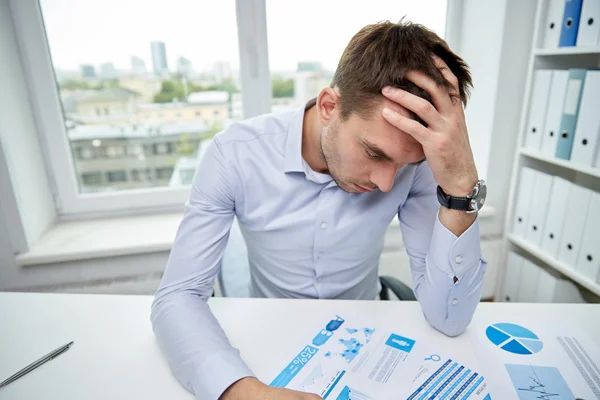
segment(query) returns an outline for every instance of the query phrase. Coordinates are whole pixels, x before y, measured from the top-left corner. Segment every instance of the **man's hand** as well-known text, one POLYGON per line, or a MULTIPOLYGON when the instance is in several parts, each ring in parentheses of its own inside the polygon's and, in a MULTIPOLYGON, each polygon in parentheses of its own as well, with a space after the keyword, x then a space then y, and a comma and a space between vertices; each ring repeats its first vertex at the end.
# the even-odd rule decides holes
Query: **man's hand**
POLYGON ((294 391, 286 389, 275 388, 268 386, 254 378, 243 378, 230 386, 221 396, 219 400, 324 400, 319 395, 294 391))
POLYGON ((426 100, 401 89, 386 87, 383 91, 383 95, 419 116, 429 127, 425 127, 417 121, 406 117, 388 108, 384 108, 383 115, 388 122, 400 130, 409 134, 421 144, 436 181, 448 195, 464 197, 470 194, 478 179, 478 175, 469 141, 463 107, 459 99, 458 81, 456 77, 439 57, 433 56, 434 62, 447 81, 452 84, 454 92, 450 94, 444 87, 440 87, 430 78, 420 71, 413 70, 406 73, 404 78, 411 81, 429 93, 433 101, 433 105, 426 100))

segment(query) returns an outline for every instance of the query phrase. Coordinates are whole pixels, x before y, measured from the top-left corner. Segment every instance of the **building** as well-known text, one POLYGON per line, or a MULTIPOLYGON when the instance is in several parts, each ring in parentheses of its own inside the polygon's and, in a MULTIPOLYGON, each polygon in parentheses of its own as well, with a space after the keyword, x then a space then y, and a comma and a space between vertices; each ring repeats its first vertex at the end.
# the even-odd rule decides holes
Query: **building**
POLYGON ((297 107, 294 97, 281 97, 279 98, 272 98, 272 102, 271 113, 280 113, 288 111, 293 110, 297 107))
POLYGON ((213 74, 215 83, 218 84, 222 83, 223 81, 230 80, 233 78, 230 62, 215 62, 213 65, 213 74))
POLYGON ((84 124, 136 123, 136 111, 139 94, 134 91, 120 87, 95 90, 84 90, 70 93, 63 96, 63 105, 65 112, 67 118, 77 123, 84 124))
POLYGON ((126 89, 133 91, 139 94, 138 102, 143 104, 146 103, 152 103, 156 94, 160 92, 162 83, 160 79, 154 76, 131 75, 133 76, 120 77, 119 82, 119 86, 126 89))
POLYGON ((187 185, 191 185, 196 171, 200 161, 205 152, 214 139, 210 139, 202 140, 199 144, 195 156, 189 157, 183 157, 179 158, 176 164, 168 186, 174 187, 187 185))
POLYGON ((243 101, 242 94, 238 92, 239 93, 232 93, 231 97, 231 101, 230 116, 233 121, 239 121, 243 119, 243 101))
POLYGON ((301 104, 318 95, 321 89, 328 86, 330 82, 326 73, 322 68, 320 63, 312 62, 299 62, 294 81, 294 99, 296 104, 301 104))
POLYGON ((186 79, 191 79, 193 74, 192 62, 188 59, 184 57, 178 57, 176 62, 177 66, 177 73, 183 77, 188 78, 186 79))
POLYGON ((153 69, 153 73, 158 76, 163 76, 168 74, 168 67, 166 49, 165 42, 156 41, 151 43, 151 52, 153 69))
POLYGON ((131 56, 130 59, 131 69, 130 71, 132 75, 137 76, 145 76, 147 73, 145 61, 141 58, 136 56, 131 56))
POLYGON ((223 100, 224 99, 210 99, 214 101, 195 102, 195 103, 188 102, 155 103, 149 104, 142 104, 137 107, 137 118, 140 123, 158 123, 184 121, 201 121, 215 129, 221 129, 226 126, 230 116, 228 99, 223 100))
POLYGON ((100 77, 104 79, 117 79, 119 74, 113 63, 107 62, 109 63, 104 63, 100 65, 100 77))
POLYGON ((85 65, 80 65, 81 77, 84 79, 92 79, 97 77, 95 67, 92 65, 87 64, 85 65))
MULTIPOLYGON (((196 159, 202 141, 210 138, 213 134, 209 127, 201 121, 158 124, 138 124, 116 126, 112 125, 78 125, 67 130, 81 191, 85 193, 165 186, 170 184, 175 167, 180 159, 196 159)), ((178 172, 180 185, 190 179, 189 164, 181 165, 184 172, 178 172)))

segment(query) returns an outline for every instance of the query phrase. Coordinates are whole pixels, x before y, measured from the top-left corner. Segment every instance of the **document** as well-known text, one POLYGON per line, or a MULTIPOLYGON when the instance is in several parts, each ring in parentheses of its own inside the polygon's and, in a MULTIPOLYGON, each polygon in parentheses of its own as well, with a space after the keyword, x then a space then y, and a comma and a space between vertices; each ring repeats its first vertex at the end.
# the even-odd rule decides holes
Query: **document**
POLYGON ((406 400, 421 400, 425 399, 448 400, 477 400, 492 400, 487 383, 482 375, 474 369, 465 365, 453 357, 451 358, 445 357, 440 352, 432 353, 425 358, 417 374, 413 383, 412 393, 406 400))
POLYGON ((287 362, 287 366, 271 381, 270 386, 290 389, 317 394, 328 400, 365 400, 406 399, 409 395, 413 380, 426 355, 425 346, 419 341, 403 335, 399 332, 382 325, 377 326, 358 320, 347 319, 340 315, 335 315, 328 321, 324 321, 315 329, 314 334, 307 335, 306 343, 299 345, 297 356, 287 362))
POLYGON ((398 399, 421 400, 425 399, 454 400, 491 400, 484 380, 481 374, 452 357, 444 356, 439 352, 431 352, 431 346, 418 338, 410 337, 378 320, 379 324, 348 316, 336 315, 314 327, 314 333, 309 331, 305 343, 299 343, 297 356, 286 362, 286 366, 274 374, 270 386, 317 394, 327 400, 381 400, 398 399))
POLYGON ((563 321, 536 320, 528 318, 521 320, 490 320, 486 323, 479 322, 474 328, 478 331, 474 343, 475 351, 494 398, 505 400, 571 400, 575 399, 600 400, 600 349, 580 328, 563 321))

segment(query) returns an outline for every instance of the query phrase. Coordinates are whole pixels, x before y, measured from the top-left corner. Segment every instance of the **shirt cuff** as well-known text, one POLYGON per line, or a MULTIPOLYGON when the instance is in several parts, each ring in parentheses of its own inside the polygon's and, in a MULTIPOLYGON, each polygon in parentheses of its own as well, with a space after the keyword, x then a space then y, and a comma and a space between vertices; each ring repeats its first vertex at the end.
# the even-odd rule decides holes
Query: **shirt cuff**
POLYGON ((479 264, 482 257, 480 242, 480 232, 478 218, 459 238, 440 222, 438 213, 434 227, 429 251, 427 257, 427 261, 428 265, 433 265, 442 271, 459 279, 471 269, 479 264))
POLYGON ((241 358, 237 349, 232 348, 217 353, 206 359, 198 369, 196 377, 193 383, 193 390, 195 395, 198 400, 217 400, 232 384, 245 377, 256 377, 241 358))

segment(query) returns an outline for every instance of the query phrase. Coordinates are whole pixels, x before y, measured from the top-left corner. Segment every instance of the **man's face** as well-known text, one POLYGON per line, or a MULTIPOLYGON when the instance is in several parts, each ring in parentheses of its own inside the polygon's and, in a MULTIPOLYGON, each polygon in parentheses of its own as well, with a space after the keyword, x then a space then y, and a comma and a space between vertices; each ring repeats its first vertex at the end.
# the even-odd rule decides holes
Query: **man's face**
POLYGON ((330 174, 341 189, 347 192, 356 193, 365 192, 378 189, 385 192, 391 190, 396 172, 406 164, 420 162, 425 158, 422 146, 408 134, 399 130, 388 123, 380 113, 385 106, 409 117, 407 110, 395 103, 384 99, 368 120, 362 119, 358 114, 354 113, 344 122, 338 117, 328 126, 324 128, 321 137, 321 148, 330 174))

